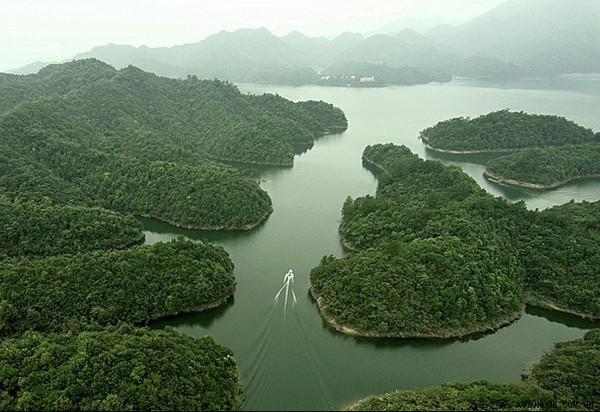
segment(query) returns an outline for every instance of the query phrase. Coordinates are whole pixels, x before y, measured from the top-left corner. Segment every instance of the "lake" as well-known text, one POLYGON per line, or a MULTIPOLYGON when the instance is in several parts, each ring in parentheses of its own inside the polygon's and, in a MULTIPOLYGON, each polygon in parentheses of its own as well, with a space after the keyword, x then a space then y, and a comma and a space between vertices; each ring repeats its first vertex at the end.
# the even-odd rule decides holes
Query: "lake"
POLYGON ((491 83, 458 79, 451 83, 377 88, 290 87, 286 86, 239 85, 243 93, 275 93, 292 100, 323 100, 339 107, 345 112, 349 125, 347 132, 320 138, 311 149, 297 156, 293 168, 261 168, 262 186, 272 198, 274 211, 264 224, 249 232, 216 233, 181 229, 151 219, 143 219, 147 243, 166 241, 181 235, 194 240, 206 240, 225 247, 234 261, 238 287, 229 305, 204 313, 187 315, 155 322, 152 327, 175 326, 180 332, 197 337, 212 335, 220 343, 233 349, 244 385, 244 410, 317 410, 340 409, 366 396, 401 389, 422 388, 450 381, 483 379, 501 383, 518 381, 525 365, 536 360, 556 342, 581 338, 587 330, 600 324, 530 307, 518 320, 494 333, 462 340, 368 340, 345 336, 326 328, 309 293, 309 273, 324 255, 344 256, 338 235, 342 204, 347 196, 357 197, 375 193, 377 180, 361 163, 361 154, 366 145, 380 143, 404 144, 420 156, 459 165, 490 193, 516 201, 523 200, 530 209, 541 209, 573 200, 600 200, 600 181, 582 180, 551 191, 536 191, 492 184, 483 178, 485 157, 440 155, 427 151, 418 137, 419 131, 451 117, 474 117, 504 108, 532 113, 561 115, 595 131, 600 131, 600 75, 573 75, 550 79, 534 79, 491 83), (282 286, 283 278, 290 268, 295 272, 295 282, 285 299, 283 290, 278 300, 273 299, 282 286))

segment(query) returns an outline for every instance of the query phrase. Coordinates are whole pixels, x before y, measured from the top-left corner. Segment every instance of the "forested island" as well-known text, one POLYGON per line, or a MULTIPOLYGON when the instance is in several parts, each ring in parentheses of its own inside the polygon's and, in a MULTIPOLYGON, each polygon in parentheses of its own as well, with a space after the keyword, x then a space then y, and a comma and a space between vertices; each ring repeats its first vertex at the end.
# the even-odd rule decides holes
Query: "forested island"
POLYGON ((0 84, 0 94, 8 96, 0 120, 1 193, 10 201, 32 201, 55 205, 99 206, 121 212, 157 218, 179 226, 201 229, 250 229, 265 220, 272 210, 271 200, 254 179, 236 168, 209 161, 207 157, 226 161, 256 164, 292 166, 295 144, 312 142, 317 136, 344 131, 347 125, 344 113, 328 103, 312 101, 294 103, 276 95, 242 95, 232 83, 189 78, 185 80, 167 79, 130 67, 118 71, 98 60, 90 59, 46 67, 36 75, 7 77, 0 84))
POLYGON ((363 156, 364 160, 382 169, 376 195, 346 200, 343 206, 340 232, 343 244, 353 252, 342 258, 327 256, 311 272, 311 291, 325 320, 334 328, 344 333, 373 337, 457 337, 494 329, 519 317, 526 303, 544 306, 592 318, 600 318, 599 280, 596 268, 600 253, 596 228, 600 218, 598 204, 582 203, 553 208, 543 212, 528 211, 522 202, 514 204, 489 194, 457 167, 420 159, 406 147, 389 144, 366 147, 363 156))
MULTIPOLYGON (((355 251, 342 258, 324 257, 320 265, 311 271, 311 290, 325 319, 341 331, 363 336, 392 337, 455 337, 496 328, 518 317, 524 308, 523 269, 517 260, 506 220, 513 207, 505 200, 491 197, 466 174, 456 167, 446 167, 439 162, 422 160, 403 146, 378 145, 365 148, 364 159, 386 170, 378 178, 377 195, 348 200, 343 205, 340 232, 344 244, 355 251)), ((521 205, 518 212, 526 213, 525 207, 521 205)))
POLYGON ((558 187, 572 180, 600 176, 600 138, 598 134, 562 117, 546 115, 534 115, 521 112, 511 112, 506 109, 471 119, 462 117, 446 120, 422 131, 420 137, 426 144, 429 149, 449 153, 476 153, 499 152, 505 154, 488 162, 484 175, 492 181, 533 188, 545 189, 558 187))
POLYGON ((597 378, 597 369, 600 362, 600 330, 596 329, 589 332, 581 339, 555 344, 554 349, 544 354, 541 360, 531 365, 523 372, 523 382, 511 384, 496 384, 485 381, 465 383, 447 383, 440 386, 423 389, 401 391, 368 397, 347 408, 347 410, 370 411, 467 410, 492 411, 545 410, 549 411, 562 410, 597 410, 597 400, 600 393, 600 384, 597 378))
POLYGON ((574 145, 597 142, 597 137, 591 129, 585 128, 563 117, 552 115, 538 115, 522 112, 513 112, 505 109, 487 114, 473 119, 461 117, 438 122, 435 126, 427 128, 420 132, 420 137, 429 149, 446 152, 459 153, 508 152, 527 149, 574 145))

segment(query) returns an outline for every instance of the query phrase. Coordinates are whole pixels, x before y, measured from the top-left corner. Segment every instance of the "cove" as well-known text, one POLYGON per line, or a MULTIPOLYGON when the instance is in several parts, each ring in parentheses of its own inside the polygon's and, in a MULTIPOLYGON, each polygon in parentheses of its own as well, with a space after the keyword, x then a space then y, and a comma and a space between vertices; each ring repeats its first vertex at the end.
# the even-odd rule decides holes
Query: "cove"
POLYGON ((315 410, 340 409, 368 395, 402 389, 422 388, 450 381, 483 379, 501 383, 518 381, 526 363, 538 360, 554 343, 583 337, 586 330, 600 325, 569 316, 532 307, 516 321, 492 334, 473 336, 463 340, 371 340, 349 337, 330 330, 324 323, 310 295, 308 274, 324 255, 342 256, 345 252, 339 242, 338 229, 342 205, 347 196, 357 197, 375 193, 377 179, 361 162, 362 151, 368 144, 387 143, 403 144, 422 157, 459 165, 490 193, 516 201, 523 200, 530 209, 541 209, 573 200, 600 200, 600 180, 577 181, 555 190, 540 191, 493 184, 483 177, 487 155, 452 156, 427 151, 418 137, 421 130, 451 117, 476 116, 505 108, 533 113, 561 115, 595 131, 600 130, 600 76, 569 76, 558 79, 507 82, 492 84, 481 81, 455 80, 449 83, 400 87, 368 88, 301 87, 240 85, 240 91, 254 93, 277 93, 291 100, 323 100, 339 107, 345 112, 349 126, 345 133, 319 138, 311 149, 295 156, 293 168, 260 168, 262 186, 271 196, 274 210, 265 223, 250 231, 221 233, 182 229, 150 219, 140 219, 145 227, 146 242, 167 241, 180 235, 195 240, 206 240, 225 247, 234 261, 237 286, 235 295, 228 305, 203 313, 186 315, 153 323, 158 329, 170 324, 185 334, 198 337, 210 334, 220 343, 233 349, 244 383, 243 410, 315 410), (281 297, 276 305, 273 300, 289 268, 295 272, 294 289, 298 302, 294 307, 290 301, 285 315, 281 297))

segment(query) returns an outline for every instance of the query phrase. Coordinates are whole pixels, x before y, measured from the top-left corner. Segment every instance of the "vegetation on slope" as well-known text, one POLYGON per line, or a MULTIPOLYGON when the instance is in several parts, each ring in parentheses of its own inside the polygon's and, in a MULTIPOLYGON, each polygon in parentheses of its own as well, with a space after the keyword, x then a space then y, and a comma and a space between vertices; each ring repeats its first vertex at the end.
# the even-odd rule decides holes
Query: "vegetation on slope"
POLYGON ((488 178, 512 184, 533 187, 546 188, 557 187, 575 179, 600 176, 600 143, 590 143, 565 147, 552 147, 541 149, 533 149, 510 154, 496 158, 487 163, 485 173, 488 178))
MULTIPOLYGON (((350 406, 347 410, 362 411, 512 411, 529 411, 537 405, 542 404, 549 404, 553 401, 552 394, 534 385, 516 384, 495 384, 483 381, 466 383, 448 383, 438 386, 417 390, 404 390, 368 397, 350 406)), ((544 410, 556 410, 551 408, 540 408, 544 410)))
POLYGON ((111 79, 114 75, 114 68, 96 59, 74 61, 67 64, 52 64, 42 68, 37 74, 23 75, 17 75, 3 74, 0 78, 0 114, 26 101, 31 101, 46 97, 64 95, 71 91, 104 79, 111 79))
POLYGON ((533 115, 522 112, 511 112, 507 110, 500 110, 474 119, 456 118, 444 121, 421 132, 421 138, 431 149, 458 153, 477 152, 515 152, 498 157, 488 162, 484 174, 493 181, 535 188, 550 188, 557 187, 574 179, 599 176, 600 141, 597 134, 562 117, 545 115, 533 115))
POLYGON ((587 409, 593 409, 593 403, 596 402, 596 407, 600 393, 600 381, 598 377, 598 371, 600 367, 600 329, 594 329, 586 334, 583 339, 556 343, 554 349, 544 354, 539 362, 535 363, 525 377, 534 382, 544 389, 552 392, 555 399, 564 400, 578 400, 580 405, 585 407, 585 403, 592 406, 587 409))
POLYGON ((196 339, 182 335, 172 330, 162 331, 121 325, 117 327, 90 328, 79 333, 51 334, 28 332, 20 338, 0 340, 0 410, 134 410, 138 411, 157 410, 237 410, 241 403, 239 398, 240 386, 237 373, 237 366, 230 350, 219 345, 210 337, 196 339))
POLYGON ((421 132, 421 138, 431 149, 444 151, 475 152, 513 151, 517 150, 588 143, 597 141, 592 129, 587 129, 563 117, 551 115, 534 115, 522 112, 512 112, 506 109, 480 116, 474 119, 460 117, 439 122, 435 126, 427 128, 421 132))
POLYGON ((235 285, 232 262, 224 248, 206 244, 179 240, 168 243, 157 243, 151 246, 142 246, 120 251, 100 251, 70 256, 66 255, 34 260, 26 259, 6 259, 0 263, 0 336, 15 336, 29 330, 49 332, 66 332, 94 323, 102 325, 115 324, 121 321, 131 323, 143 323, 157 318, 205 309, 225 302, 233 292, 235 285))
POLYGON ((526 270, 526 286, 530 302, 536 304, 593 318, 600 318, 600 275, 598 271, 600 264, 600 202, 584 202, 577 203, 573 202, 547 209, 541 212, 532 212, 530 218, 531 223, 527 229, 521 232, 517 242, 520 259, 526 270))
POLYGON ((565 205, 542 212, 527 211, 522 202, 516 204, 491 196, 458 168, 420 159, 407 148, 390 145, 368 146, 363 153, 364 159, 385 171, 378 176, 377 195, 348 200, 343 205, 340 232, 344 244, 354 252, 342 258, 326 257, 311 272, 311 290, 325 319, 335 328, 349 334, 386 337, 452 337, 495 328, 519 315, 525 303, 548 306, 594 318, 600 317, 600 279, 596 269, 600 258, 598 227, 600 202, 565 205))
MULTIPOLYGON (((30 82, 43 85, 48 97, 32 101, 16 92, 8 98, 22 103, 0 116, 0 156, 3 160, 0 190, 11 201, 31 201, 61 205, 103 206, 119 211, 159 218, 181 226, 209 229, 248 229, 263 221, 272 210, 270 198, 257 184, 235 168, 207 161, 205 156, 230 161, 261 164, 292 165, 295 143, 309 143, 322 134, 340 132, 347 127, 345 116, 340 110, 327 103, 311 101, 294 103, 274 95, 244 96, 233 84, 217 81, 201 81, 194 77, 183 80, 167 79, 130 67, 117 71, 95 60, 88 60, 53 66, 35 77, 30 82), (71 79, 75 79, 66 86, 58 81, 44 83, 45 79, 71 79), (81 73, 83 79, 100 79, 96 81, 78 81, 73 75, 81 73)), ((3 92, 8 95, 12 90, 6 87, 3 92)), ((5 80, 5 87, 14 80, 5 80)))
POLYGON ((357 252, 340 259, 326 257, 311 273, 312 293, 318 300, 322 315, 340 329, 346 328, 346 332, 370 336, 427 337, 442 337, 459 336, 496 327, 517 317, 523 306, 523 270, 515 256, 510 232, 516 230, 509 203, 499 198, 492 198, 469 177, 457 168, 443 166, 440 162, 423 161, 404 147, 378 145, 365 149, 364 157, 387 169, 380 177, 376 197, 368 196, 354 200, 347 198, 342 211, 343 217, 340 232, 345 243, 357 252))
POLYGON ((12 203, 0 198, 0 254, 0 258, 24 256, 31 257, 48 257, 53 255, 66 254, 115 249, 129 246, 143 239, 141 224, 132 217, 126 217, 105 209, 73 206, 46 206, 33 203, 12 203))

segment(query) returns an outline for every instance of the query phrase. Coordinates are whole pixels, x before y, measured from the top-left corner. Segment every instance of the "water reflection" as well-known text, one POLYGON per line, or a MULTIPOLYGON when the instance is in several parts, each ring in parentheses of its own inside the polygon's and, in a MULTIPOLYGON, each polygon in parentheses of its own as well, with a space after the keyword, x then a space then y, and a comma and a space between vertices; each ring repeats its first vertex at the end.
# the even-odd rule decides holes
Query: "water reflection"
POLYGON ((151 324, 151 328, 156 329, 160 329, 166 326, 181 327, 188 327, 193 328, 195 327, 208 328, 216 321, 223 317, 228 309, 234 305, 234 296, 230 296, 226 303, 214 308, 200 312, 186 314, 175 316, 166 317, 156 321, 151 324))
POLYGON ((587 319, 577 316, 544 308, 532 306, 527 306, 526 313, 535 316, 543 318, 551 322, 561 324, 569 327, 588 330, 600 327, 600 320, 595 320, 587 319))
POLYGON ((242 241, 251 241, 252 238, 259 236, 264 224, 264 223, 252 230, 246 231, 241 230, 221 231, 212 231, 188 229, 174 226, 168 223, 160 221, 155 219, 142 217, 137 217, 137 220, 141 222, 145 230, 144 233, 146 239, 145 243, 150 244, 161 241, 166 242, 170 241, 174 238, 181 236, 189 240, 214 243, 221 243, 229 240, 242 241))

